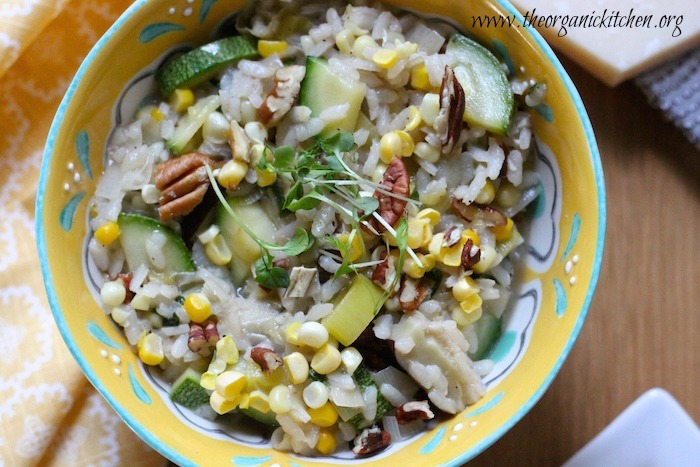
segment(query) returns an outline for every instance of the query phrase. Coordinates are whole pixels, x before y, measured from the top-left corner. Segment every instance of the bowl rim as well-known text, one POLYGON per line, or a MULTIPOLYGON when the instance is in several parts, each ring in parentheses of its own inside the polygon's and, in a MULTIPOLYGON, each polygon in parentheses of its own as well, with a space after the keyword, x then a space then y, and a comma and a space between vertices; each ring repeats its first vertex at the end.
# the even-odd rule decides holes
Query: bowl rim
MULTIPOLYGON (((143 427, 110 393, 90 367, 80 351, 69 329, 58 301, 47 259, 46 236, 43 220, 44 199, 55 140, 60 129, 68 106, 85 73, 95 58, 120 27, 132 17, 136 12, 147 4, 149 0, 135 0, 96 42, 80 65, 60 103, 52 122, 43 153, 35 208, 35 233, 41 269, 50 308, 62 337, 69 350, 92 385, 134 432, 160 454, 181 466, 196 466, 193 462, 166 444, 153 433, 143 427)), ((459 465, 477 456, 498 440, 529 412, 549 387, 558 373, 577 339, 587 315, 600 274, 605 240, 607 209, 603 169, 597 144, 590 120, 577 89, 552 49, 536 29, 529 27, 526 31, 552 65, 561 79, 573 103, 583 128, 594 172, 598 202, 598 234, 590 282, 577 320, 559 357, 540 386, 527 400, 514 415, 471 449, 454 458, 444 465, 459 465)), ((522 24, 524 16, 507 0, 485 0, 495 3, 522 24)))

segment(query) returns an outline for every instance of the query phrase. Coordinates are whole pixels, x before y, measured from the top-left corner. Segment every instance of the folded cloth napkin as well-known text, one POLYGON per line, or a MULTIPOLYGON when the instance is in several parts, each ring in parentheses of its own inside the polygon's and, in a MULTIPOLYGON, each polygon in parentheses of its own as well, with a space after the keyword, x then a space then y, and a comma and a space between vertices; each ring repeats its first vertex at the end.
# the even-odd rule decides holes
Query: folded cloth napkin
POLYGON ((121 420, 87 381, 66 347, 54 323, 46 298, 35 244, 34 221, 34 203, 44 142, 59 102, 81 61, 98 38, 129 4, 130 0, 76 0, 58 1, 26 0, 0 0, 0 211, 2 215, 0 232, 0 466, 69 466, 100 465, 159 466, 167 462, 137 437, 121 420))
POLYGON ((659 108, 668 120, 674 123, 699 150, 700 148, 700 46, 661 65, 645 73, 635 80, 636 82, 646 94, 651 104, 659 108))

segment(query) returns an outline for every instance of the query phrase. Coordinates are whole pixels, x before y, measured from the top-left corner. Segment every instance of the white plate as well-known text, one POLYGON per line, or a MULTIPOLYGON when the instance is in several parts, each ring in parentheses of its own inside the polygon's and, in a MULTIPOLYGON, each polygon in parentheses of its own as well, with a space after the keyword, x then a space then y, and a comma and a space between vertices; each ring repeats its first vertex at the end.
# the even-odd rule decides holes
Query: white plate
POLYGON ((608 426, 569 460, 562 467, 591 467, 604 466, 627 467, 661 467, 700 466, 700 430, 676 400, 666 390, 655 388, 643 394, 626 409, 608 426))

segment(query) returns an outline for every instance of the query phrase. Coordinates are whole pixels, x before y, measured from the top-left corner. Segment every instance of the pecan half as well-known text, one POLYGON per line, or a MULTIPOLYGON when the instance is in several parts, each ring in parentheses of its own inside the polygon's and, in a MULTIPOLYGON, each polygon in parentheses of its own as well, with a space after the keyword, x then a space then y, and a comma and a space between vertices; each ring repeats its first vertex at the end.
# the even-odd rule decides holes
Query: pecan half
POLYGON ((428 401, 424 400, 420 401, 410 401, 397 408, 396 413, 396 419, 399 424, 407 424, 416 420, 431 420, 435 415, 431 410, 428 401))
POLYGON ((465 94, 461 85, 455 76, 454 72, 449 66, 445 66, 445 70, 442 81, 440 91, 440 109, 435 121, 435 128, 438 132, 442 145, 442 150, 443 154, 448 154, 453 150, 456 143, 459 138, 462 126, 462 120, 465 108, 465 94))
POLYGON ((211 355, 211 349, 204 332, 204 328, 200 324, 194 323, 190 323, 188 342, 188 348, 193 352, 197 353, 203 357, 207 357, 211 355))
POLYGON ((264 373, 269 373, 280 367, 284 363, 281 357, 271 349, 262 347, 253 347, 250 352, 251 359, 260 366, 264 373))
POLYGON ((190 153, 167 161, 157 165, 155 171, 155 185, 161 192, 158 209, 160 220, 164 222, 178 216, 189 214, 194 208, 202 202, 210 184, 205 166, 213 164, 210 158, 202 154, 196 153, 190 153))
POLYGON ((418 309, 421 303, 428 297, 430 290, 422 280, 416 280, 404 276, 398 296, 400 305, 404 313, 411 313, 418 309))
POLYGON ((387 251, 382 251, 380 258, 381 262, 377 264, 374 270, 371 278, 374 283, 380 287, 385 288, 388 283, 388 276, 390 265, 390 256, 385 252, 387 251))
POLYGON ((370 454, 378 451, 389 445, 391 441, 391 435, 387 432, 375 425, 369 428, 365 428, 354 440, 354 446, 352 450, 355 454, 362 455, 370 454))
POLYGON ((275 83, 273 87, 258 110, 258 120, 268 127, 274 126, 290 111, 294 104, 300 91, 301 83, 305 75, 306 68, 298 65, 292 65, 278 69, 274 76, 275 83))
POLYGON ((474 226, 479 227, 502 226, 506 225, 507 219, 505 215, 499 211, 491 207, 472 204, 467 205, 462 201, 456 198, 452 198, 452 206, 456 213, 465 220, 474 226))
MULTIPOLYGON (((393 157, 389 165, 385 171, 381 183, 382 191, 376 190, 373 196, 379 200, 378 214, 392 227, 403 216, 407 203, 407 199, 410 195, 410 180, 407 168, 401 158, 393 157)), ((371 223, 377 232, 383 232, 386 228, 378 222, 376 218, 372 218, 371 223)))
POLYGON ((466 241, 466 242, 463 248, 461 256, 461 262, 464 269, 471 269, 480 261, 481 257, 481 253, 479 248, 474 244, 471 238, 466 241))
POLYGON ((211 319, 206 321, 203 328, 204 336, 210 348, 213 348, 219 340, 219 336, 218 329, 216 321, 211 319))

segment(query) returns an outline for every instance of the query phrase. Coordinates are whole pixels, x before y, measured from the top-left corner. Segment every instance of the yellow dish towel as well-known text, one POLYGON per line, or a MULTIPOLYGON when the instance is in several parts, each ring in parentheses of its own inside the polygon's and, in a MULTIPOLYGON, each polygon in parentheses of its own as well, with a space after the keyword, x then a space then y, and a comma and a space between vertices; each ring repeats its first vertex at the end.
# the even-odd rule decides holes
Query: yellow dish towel
POLYGON ((34 205, 43 147, 53 116, 68 85, 82 60, 99 37, 129 4, 129 0, 0 0, 0 214, 0 389, 0 466, 164 466, 166 461, 136 437, 87 381, 66 347, 54 323, 46 298, 35 245, 34 220, 34 205))

